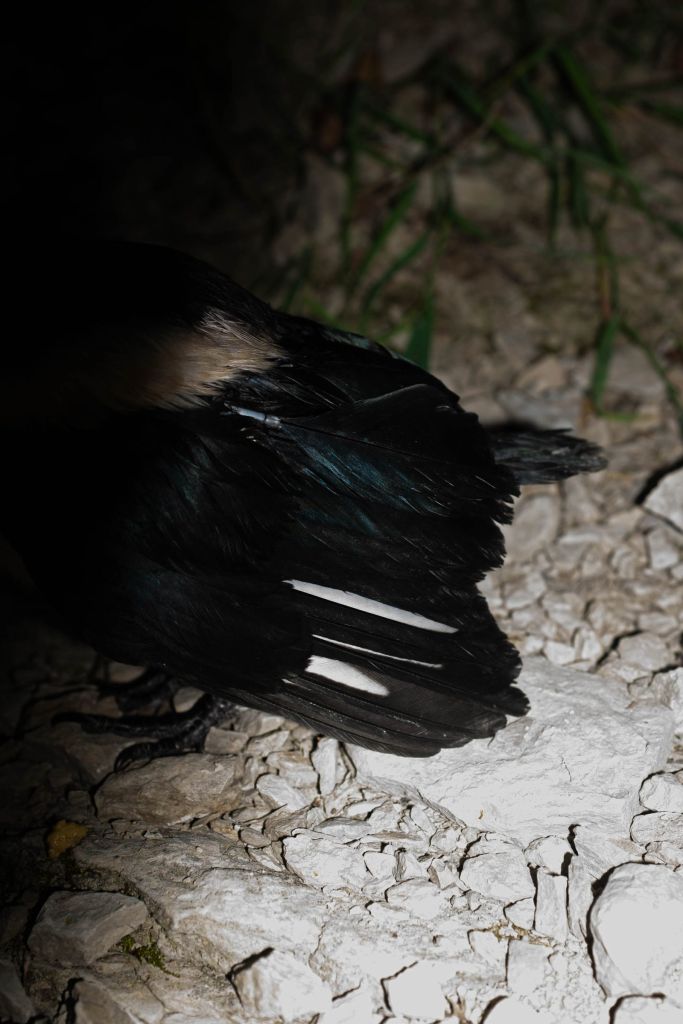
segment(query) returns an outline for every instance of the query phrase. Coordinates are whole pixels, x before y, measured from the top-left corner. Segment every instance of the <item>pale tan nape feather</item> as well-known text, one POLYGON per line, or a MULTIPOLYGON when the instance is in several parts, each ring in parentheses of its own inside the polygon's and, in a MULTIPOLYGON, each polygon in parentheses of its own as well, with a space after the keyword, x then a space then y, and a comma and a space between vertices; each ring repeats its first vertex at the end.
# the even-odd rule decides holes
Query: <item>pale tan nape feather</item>
POLYGON ((264 371, 283 353, 271 339, 251 334, 245 324, 227 321, 220 313, 210 311, 195 328, 164 329, 163 333, 134 331, 122 338, 112 331, 99 330, 87 348, 61 346, 44 354, 34 365, 3 377, 0 383, 0 420, 17 422, 32 421, 79 423, 91 421, 107 410, 126 411, 147 408, 176 409, 191 408, 207 398, 223 382, 230 381, 240 374, 264 371))

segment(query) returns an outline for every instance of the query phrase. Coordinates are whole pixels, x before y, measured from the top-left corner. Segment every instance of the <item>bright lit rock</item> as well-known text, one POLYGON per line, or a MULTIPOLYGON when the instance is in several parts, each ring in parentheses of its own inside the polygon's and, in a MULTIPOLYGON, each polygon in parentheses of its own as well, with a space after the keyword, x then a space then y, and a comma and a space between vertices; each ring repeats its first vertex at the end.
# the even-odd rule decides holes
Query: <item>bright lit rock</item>
POLYGON ((470 825, 514 837, 525 846, 540 836, 567 834, 571 826, 583 823, 608 833, 625 834, 639 806, 638 795, 643 779, 665 766, 675 725, 671 709, 660 706, 634 706, 623 684, 556 666, 535 657, 527 662, 518 684, 530 698, 531 710, 526 717, 513 720, 491 740, 475 740, 461 748, 443 751, 430 759, 411 759, 349 747, 360 776, 398 794, 417 795, 470 825))
POLYGON ((523 940, 514 940, 509 943, 507 958, 507 984, 514 993, 523 994, 532 993, 542 985, 550 968, 548 961, 549 949, 542 945, 523 940))
POLYGON ((683 848, 683 813, 651 812, 650 813, 637 815, 633 820, 631 828, 631 838, 638 843, 644 845, 654 842, 666 842, 683 848))
POLYGON ((65 892, 52 892, 43 905, 28 940, 29 947, 36 958, 59 964, 88 964, 106 954, 121 938, 137 929, 147 920, 148 914, 145 904, 138 899, 120 893, 98 892, 65 892))
POLYGON ((683 814, 683 776, 671 773, 661 773, 646 779, 641 788, 640 795, 641 804, 651 810, 662 812, 671 812, 683 814))
POLYGON ((158 825, 180 822, 217 811, 230 809, 240 797, 233 786, 239 759, 234 757, 195 753, 178 756, 161 758, 140 767, 110 775, 98 790, 95 800, 99 817, 106 820, 118 819, 139 820, 158 825))
POLYGON ((286 778, 273 774, 262 775, 257 781, 256 788, 268 805, 274 808, 284 807, 290 810, 298 810, 306 806, 310 802, 307 796, 301 790, 296 788, 288 782, 286 778))
POLYGON ((460 871, 460 881, 465 887, 508 903, 512 903, 530 896, 534 895, 534 885, 522 851, 513 847, 497 852, 488 852, 477 855, 478 842, 470 847, 469 854, 460 871))
POLYGON ((373 1014, 373 999, 368 987, 363 986, 334 999, 330 1010, 324 1012, 317 1019, 316 1024, 371 1024, 382 1019, 379 1015, 373 1014))
POLYGON ((408 967, 393 978, 387 979, 383 982, 389 1007, 394 1014, 400 1014, 408 1017, 431 1021, 442 1018, 448 1010, 448 1005, 442 991, 442 983, 445 979, 443 966, 433 961, 423 961, 408 967))
POLYGON ((567 912, 567 881, 566 877, 548 874, 540 870, 537 875, 536 911, 534 921, 534 931, 539 934, 553 939, 558 942, 566 941, 568 931, 567 912))
POLYGON ((533 1007, 516 997, 512 996, 500 999, 491 1006, 482 1019, 481 1024, 521 1024, 555 1024, 554 1020, 547 1014, 537 1012, 533 1007))
POLYGON ((357 851, 325 837, 313 837, 306 832, 283 840, 284 857, 288 868, 306 883, 321 888, 326 885, 342 887, 361 888, 368 879, 368 873, 361 854, 357 851))
POLYGON ((447 898, 437 886, 427 880, 419 879, 408 879, 389 888, 386 893, 386 899, 390 906, 407 912, 412 915, 425 920, 431 920, 444 913, 447 906, 447 898))
POLYGON ((595 975, 608 996, 664 994, 683 1005, 683 876, 663 866, 644 864, 628 864, 614 869, 592 909, 589 920, 595 975))
POLYGON ((252 1014, 258 1014, 258 1019, 265 1021, 284 1019, 286 1021, 295 1020, 305 1014, 324 1013, 332 1008, 332 1000, 329 988, 307 965, 288 953, 275 950, 269 950, 245 967, 236 971, 232 976, 232 981, 244 1010, 252 1014))
POLYGON ((663 477, 646 497, 644 505, 648 511, 672 524, 679 530, 683 532, 683 468, 679 468, 663 477))
POLYGON ((570 844, 567 840, 558 836, 547 836, 533 841, 525 851, 527 863, 533 867, 540 867, 552 874, 561 874, 572 851, 570 844))
POLYGON ((316 748, 311 755, 311 760, 314 768, 318 774, 319 780, 318 785, 321 796, 329 795, 335 787, 338 751, 339 746, 337 740, 327 737, 319 737, 316 748))
POLYGON ((656 997, 627 996, 620 1000, 613 1012, 610 1024, 680 1024, 683 1017, 683 1009, 667 999, 656 997))

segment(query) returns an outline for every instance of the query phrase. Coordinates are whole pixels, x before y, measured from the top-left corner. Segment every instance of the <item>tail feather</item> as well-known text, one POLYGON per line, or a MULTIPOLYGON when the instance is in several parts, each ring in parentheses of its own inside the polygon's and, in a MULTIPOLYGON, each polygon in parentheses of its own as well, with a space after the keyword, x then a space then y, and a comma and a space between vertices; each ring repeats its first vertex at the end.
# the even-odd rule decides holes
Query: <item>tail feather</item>
POLYGON ((605 455, 597 445, 573 436, 564 430, 512 430, 489 430, 489 439, 496 463, 511 471, 517 484, 548 483, 567 478, 577 474, 596 472, 604 468, 607 463, 605 455))

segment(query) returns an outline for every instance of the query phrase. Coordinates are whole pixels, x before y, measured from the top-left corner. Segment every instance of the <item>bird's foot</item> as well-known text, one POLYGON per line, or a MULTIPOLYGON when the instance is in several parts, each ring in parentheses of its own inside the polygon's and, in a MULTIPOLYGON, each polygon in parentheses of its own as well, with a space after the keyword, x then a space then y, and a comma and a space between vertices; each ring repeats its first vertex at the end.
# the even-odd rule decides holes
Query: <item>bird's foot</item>
POLYGON ((127 683, 111 683, 107 667, 105 671, 104 679, 95 679, 100 697, 113 696, 122 712, 135 712, 147 707, 156 712, 167 703, 182 684, 175 678, 162 670, 155 668, 149 668, 127 683))
POLYGON ((205 693, 188 711, 158 715, 125 715, 118 718, 103 715, 75 712, 66 712, 55 716, 54 722, 74 722, 90 733, 112 733, 126 737, 149 737, 145 742, 135 743, 121 751, 115 762, 115 770, 120 770, 136 760, 152 760, 160 757, 201 750, 209 729, 225 719, 232 705, 229 701, 205 693))

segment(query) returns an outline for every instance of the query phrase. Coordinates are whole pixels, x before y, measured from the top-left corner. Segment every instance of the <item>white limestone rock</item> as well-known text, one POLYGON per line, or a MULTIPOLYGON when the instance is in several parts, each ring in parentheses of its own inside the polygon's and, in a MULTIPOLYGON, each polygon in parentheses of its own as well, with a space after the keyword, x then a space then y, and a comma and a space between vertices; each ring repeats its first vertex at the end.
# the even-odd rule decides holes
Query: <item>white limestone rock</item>
POLYGON ((631 828, 631 835, 633 840, 638 843, 644 845, 654 842, 665 842, 683 848, 683 813, 650 812, 637 815, 633 820, 631 828))
POLYGON ((384 1017, 373 1012, 373 997, 368 987, 362 986, 334 999, 330 1010, 323 1013, 317 1018, 316 1024, 377 1024, 384 1017))
POLYGON ((578 826, 572 830, 572 844, 576 853, 594 879, 599 879, 612 868, 624 864, 641 860, 643 851, 636 843, 625 837, 607 835, 584 826, 578 826))
POLYGON ((371 829, 371 825, 360 819, 340 816, 326 819, 316 824, 314 830, 339 843, 348 843, 365 837, 371 829))
POLYGON ((645 498, 644 505, 648 511, 671 524, 683 533, 683 466, 665 475, 645 498))
POLYGON ((573 857, 568 867, 567 880, 568 926, 570 931, 579 941, 585 939, 588 934, 588 915, 594 900, 593 888, 595 881, 595 877, 588 869, 582 857, 573 857))
POLYGON ((507 939, 497 936, 492 930, 481 930, 475 929, 468 932, 468 938, 471 949, 476 955, 495 968, 501 975, 504 969, 507 953, 508 944, 507 939))
POLYGON ((283 851, 286 864, 289 869, 307 884, 320 888, 326 885, 359 889, 370 879, 361 853, 342 844, 323 837, 314 836, 306 832, 283 839, 283 851))
POLYGON ((469 849, 467 858, 460 871, 460 879, 463 886, 476 892, 510 903, 532 896, 534 892, 534 884, 523 854, 520 850, 512 846, 478 854, 481 842, 475 842, 469 849))
POLYGON ((336 782, 337 762, 339 745, 337 740, 327 737, 320 737, 317 742, 316 748, 311 755, 311 760, 314 768, 318 774, 318 787, 321 795, 326 796, 332 793, 336 782))
POLYGON ((629 665, 633 665, 645 672, 655 672, 666 666, 671 660, 669 648, 662 638, 652 633, 639 633, 622 638, 619 642, 617 649, 620 658, 629 665))
POLYGON ((582 823, 609 833, 625 834, 639 805, 638 795, 643 779, 664 767, 670 749, 675 719, 669 707, 633 704, 621 683, 555 666, 535 657, 526 662, 519 684, 531 701, 529 715, 512 721, 491 740, 475 740, 461 748, 443 751, 430 759, 411 759, 350 747, 359 776, 397 794, 419 797, 469 825, 510 836, 525 846, 542 835, 567 835, 569 827, 582 823))
POLYGON ((591 911, 589 922, 596 978, 608 996, 663 994, 683 1006, 683 877, 664 866, 644 864, 628 864, 614 869, 591 911))
POLYGON ((438 962, 425 960, 407 967, 393 978, 388 978, 383 982, 388 1005, 393 1013, 420 1020, 432 1021, 443 1017, 448 1012, 448 1005, 443 993, 442 985, 451 971, 438 962))
POLYGON ((293 876, 268 870, 253 862, 241 844, 229 842, 213 834, 182 833, 169 837, 119 840, 115 845, 103 839, 88 838, 75 849, 73 855, 79 866, 110 879, 113 885, 132 886, 143 898, 156 918, 192 960, 202 968, 209 967, 225 974, 235 965, 269 947, 282 949, 304 958, 315 950, 326 915, 325 900, 317 889, 303 886, 293 876))
POLYGON ((674 868, 678 868, 683 867, 683 846, 664 842, 653 842, 648 844, 644 860, 649 863, 657 863, 666 864, 674 868))
POLYGON ((549 661, 555 665, 562 666, 570 665, 577 659, 573 645, 555 641, 549 641, 545 643, 543 650, 549 661))
POLYGON ((683 733, 683 666, 656 674, 652 682, 653 688, 671 708, 675 718, 677 733, 683 733))
POLYGON ((683 1017, 683 1009, 667 999, 658 997, 627 996, 621 999, 613 1011, 610 1024, 680 1024, 683 1017))
POLYGON ((570 932, 581 940, 588 934, 587 917, 594 899, 594 884, 614 867, 627 863, 642 862, 645 849, 629 839, 607 835, 585 826, 577 826, 572 832, 572 842, 575 852, 568 865, 568 916, 570 932))
POLYGON ((395 877, 398 882, 413 878, 428 878, 428 870, 426 865, 418 860, 414 853, 409 851, 401 850, 396 854, 396 864, 395 877))
POLYGON ((389 888, 386 893, 387 902, 391 907, 402 910, 416 917, 426 920, 432 920, 445 912, 447 905, 447 896, 432 882, 418 878, 403 881, 389 888))
POLYGON ((504 529, 507 549, 515 552, 515 558, 523 561, 531 558, 551 544, 556 538, 560 522, 560 506, 557 494, 550 492, 530 495, 518 503, 513 522, 504 529))
POLYGON ((528 864, 533 867, 540 867, 552 874, 561 875, 565 865, 572 853, 571 847, 567 839, 557 836, 546 836, 533 841, 525 850, 526 859, 528 864))
POLYGON ((640 791, 640 799, 643 806, 654 811, 683 814, 683 778, 679 775, 670 772, 654 775, 644 781, 640 791))
POLYGON ((657 572, 665 571, 677 565, 681 559, 681 552, 679 548, 673 541, 674 531, 665 527, 661 527, 651 531, 645 536, 651 568, 657 572))
POLYGON ((545 946, 523 940, 514 940, 509 943, 507 955, 507 983, 512 992, 521 995, 532 993, 542 986, 547 975, 550 971, 550 966, 548 960, 549 949, 545 946))
POLYGON ((103 956, 121 939, 138 928, 147 920, 148 914, 145 904, 138 899, 118 893, 102 892, 62 892, 51 893, 43 905, 28 940, 29 948, 35 957, 51 963, 64 964, 88 964, 103 956))
POLYGON ((381 880, 393 883, 394 879, 395 858, 392 854, 369 851, 364 854, 364 859, 366 866, 375 880, 381 880))
POLYGON ((563 876, 551 875, 539 870, 537 877, 536 909, 534 921, 534 931, 539 934, 553 939, 558 942, 565 942, 568 932, 567 909, 567 879, 563 876))
POLYGON ((152 824, 161 825, 181 822, 215 812, 230 810, 240 798, 239 790, 235 783, 240 758, 201 753, 190 753, 182 755, 157 759, 141 767, 114 774, 107 778, 97 792, 95 800, 99 817, 106 820, 118 819, 139 820, 152 824))
POLYGON ((533 926, 535 911, 535 904, 533 898, 527 898, 511 904, 505 908, 504 913, 507 920, 517 927, 526 931, 530 930, 533 926))
POLYGON ((285 724, 285 720, 280 716, 250 708, 241 708, 233 718, 235 728, 246 733, 250 736, 262 736, 277 731, 285 724))
POLYGON ((179 713, 187 711, 195 705, 205 693, 201 689, 191 686, 181 686, 175 693, 172 699, 174 710, 179 713))
POLYGON ((266 759, 268 766, 277 770, 279 777, 287 781, 289 785, 297 789, 306 789, 310 792, 309 802, 317 795, 318 775, 308 759, 303 753, 277 750, 268 752, 266 759))
POLYGON ((281 1020, 290 1021, 295 1020, 306 1014, 325 1013, 332 1009, 332 999, 330 989, 307 965, 289 953, 270 948, 246 966, 235 971, 232 976, 232 981, 244 1010, 253 1015, 258 1015, 259 1021, 281 1020))
MULTIPOLYGON (((99 979, 88 977, 80 977, 76 982, 71 993, 74 1002, 73 1011, 73 1024, 136 1024, 136 1018, 125 1008, 99 979)), ((148 1020, 160 1020, 164 1007, 155 1000, 156 1005, 153 1009, 157 1011, 152 1017, 145 1015, 148 1020)), ((144 1012, 150 1006, 138 1006, 138 1011, 144 1012)))
POLYGON ((274 808, 286 808, 293 811, 299 810, 308 805, 311 799, 300 789, 296 788, 288 782, 286 778, 273 774, 267 774, 261 776, 256 783, 256 788, 268 805, 274 808))
MULTIPOLYGON (((182 1024, 221 1024, 243 1022, 236 991, 226 980, 225 974, 215 974, 199 965, 195 966, 183 959, 174 959, 167 970, 150 967, 129 954, 111 953, 88 968, 78 968, 78 981, 72 989, 76 1002, 73 1024, 182 1024)), ((60 1016, 58 1024, 65 1024, 60 1016)))
POLYGON ((213 726, 208 731, 204 744, 204 753, 217 754, 221 755, 238 753, 243 750, 249 738, 246 733, 213 726))
POLYGON ((0 1019, 6 1019, 20 1024, 24 1024, 36 1014, 32 1001, 25 992, 17 971, 12 961, 3 957, 0 961, 0 1019))
POLYGON ((545 1013, 540 1013, 527 1003, 515 996, 499 998, 487 1010, 485 1014, 481 1019, 481 1024, 520 1024, 556 1024, 555 1020, 545 1013))
POLYGON ((439 886, 440 889, 452 889, 455 887, 460 888, 459 876, 454 865, 446 860, 435 858, 430 863, 428 869, 428 875, 429 879, 439 886))

